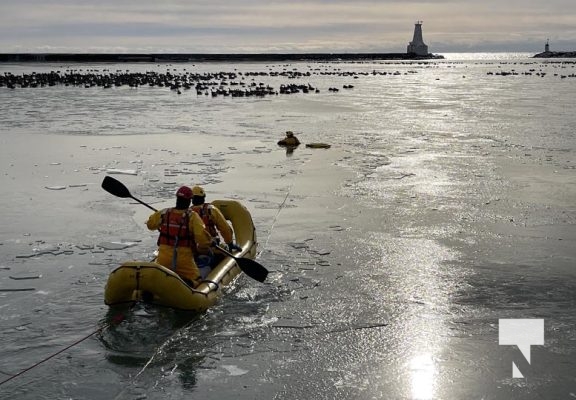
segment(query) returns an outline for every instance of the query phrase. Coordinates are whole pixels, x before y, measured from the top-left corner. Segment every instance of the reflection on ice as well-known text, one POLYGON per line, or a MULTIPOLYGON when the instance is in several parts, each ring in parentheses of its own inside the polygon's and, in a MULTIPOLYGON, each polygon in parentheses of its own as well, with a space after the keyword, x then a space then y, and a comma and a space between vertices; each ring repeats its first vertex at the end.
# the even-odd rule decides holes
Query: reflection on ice
MULTIPOLYGON (((450 268, 447 263, 455 258, 456 254, 448 248, 433 240, 413 237, 397 238, 388 238, 384 235, 375 236, 375 248, 379 247, 378 252, 385 255, 381 267, 373 267, 372 272, 374 282, 383 303, 387 305, 390 320, 386 328, 389 352, 388 357, 397 362, 399 383, 398 389, 404 398, 418 400, 439 398, 437 391, 444 385, 435 360, 444 350, 445 342, 450 329, 447 323, 450 306, 450 296, 459 279, 458 272, 450 268)), ((387 362, 382 365, 382 371, 389 371, 391 363, 387 362)), ((383 386, 390 385, 389 379, 384 372, 383 386)), ((373 259, 377 258, 379 254, 374 254, 373 259)))
POLYGON ((434 399, 436 371, 434 362, 431 353, 422 353, 413 357, 410 361, 409 370, 410 368, 411 393, 412 399, 419 400, 434 399))

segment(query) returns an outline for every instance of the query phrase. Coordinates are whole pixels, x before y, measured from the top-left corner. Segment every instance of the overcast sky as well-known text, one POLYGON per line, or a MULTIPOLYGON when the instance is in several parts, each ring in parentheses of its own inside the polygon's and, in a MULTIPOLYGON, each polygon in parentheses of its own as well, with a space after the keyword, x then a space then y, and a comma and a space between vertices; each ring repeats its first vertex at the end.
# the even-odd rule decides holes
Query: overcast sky
POLYGON ((408 43, 412 38, 415 22, 421 19, 425 42, 432 53, 504 51, 540 52, 549 37, 552 50, 576 50, 576 0, 375 0, 355 1, 333 0, 45 0, 0 0, 0 52, 104 52, 211 53, 284 52, 405 52, 408 43))

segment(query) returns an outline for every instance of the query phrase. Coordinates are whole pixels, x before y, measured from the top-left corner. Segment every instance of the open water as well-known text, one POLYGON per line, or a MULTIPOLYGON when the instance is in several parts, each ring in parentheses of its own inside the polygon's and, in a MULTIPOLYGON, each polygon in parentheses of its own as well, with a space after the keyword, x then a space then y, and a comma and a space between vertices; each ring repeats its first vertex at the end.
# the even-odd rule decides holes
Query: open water
MULTIPOLYGON (((573 104, 576 93, 575 61, 531 59, 528 54, 453 54, 442 60, 416 62, 224 64, 1 64, 0 73, 16 75, 49 72, 103 75, 154 73, 169 77, 224 73, 201 90, 144 85, 104 87, 87 85, 0 88, 1 185, 0 204, 0 384, 0 398, 43 399, 563 399, 576 398, 576 115, 573 104), (265 285, 241 276, 214 308, 200 316, 181 315, 165 310, 110 311, 102 303, 107 274, 125 259, 148 259, 154 249, 155 235, 142 228, 148 210, 104 193, 98 186, 105 173, 116 172, 135 194, 150 203, 168 205, 178 184, 202 183, 213 197, 232 197, 241 200, 253 214, 259 236, 259 261, 272 271, 265 285), (528 361, 515 345, 499 345, 499 319, 544 320, 543 343, 533 343, 528 361), (266 87, 279 92, 281 85, 308 86, 308 92, 235 97, 211 92, 266 87), (322 142, 333 145, 329 150, 298 148, 291 155, 275 145, 287 130, 293 130, 303 143, 322 142), (524 377, 513 377, 513 361, 524 377)), ((518 331, 518 344, 527 344, 518 331)))

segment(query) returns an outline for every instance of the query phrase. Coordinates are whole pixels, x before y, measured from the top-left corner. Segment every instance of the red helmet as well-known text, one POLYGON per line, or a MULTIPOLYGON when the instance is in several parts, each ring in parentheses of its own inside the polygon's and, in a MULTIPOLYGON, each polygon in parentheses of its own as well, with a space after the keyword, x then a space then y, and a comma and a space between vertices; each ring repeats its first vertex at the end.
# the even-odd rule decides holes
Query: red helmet
POLYGON ((179 188, 176 193, 176 196, 179 197, 190 200, 193 196, 192 190, 188 187, 187 186, 183 186, 179 188))

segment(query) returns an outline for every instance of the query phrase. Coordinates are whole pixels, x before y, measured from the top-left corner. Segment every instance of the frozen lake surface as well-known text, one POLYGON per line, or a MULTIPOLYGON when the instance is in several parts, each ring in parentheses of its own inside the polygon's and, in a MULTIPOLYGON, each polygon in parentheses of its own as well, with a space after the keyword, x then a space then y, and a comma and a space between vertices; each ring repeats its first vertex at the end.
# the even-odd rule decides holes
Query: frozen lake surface
POLYGON ((574 61, 532 59, 521 56, 481 56, 419 62, 226 64, 0 64, 0 74, 23 76, 48 72, 102 75, 155 73, 180 78, 213 73, 201 91, 147 85, 103 87, 82 85, 0 88, 0 157, 2 193, 0 197, 0 383, 80 340, 77 345, 0 385, 0 397, 24 399, 181 399, 186 398, 233 399, 516 399, 576 397, 576 249, 576 114, 572 112, 576 83, 574 61), (116 315, 102 303, 107 274, 126 259, 151 259, 157 236, 144 227, 149 210, 127 199, 114 198, 99 187, 105 174, 113 174, 138 197, 156 207, 169 206, 178 185, 203 184, 210 199, 234 198, 246 205, 253 215, 259 239, 259 262, 272 271, 264 285, 242 275, 213 309, 201 316, 181 316, 167 310, 141 308, 125 314, 120 324, 106 325, 116 315), (531 347, 530 365, 515 346, 499 346, 499 319, 544 319, 544 345, 531 347), (268 87, 277 92, 283 85, 313 86, 310 92, 241 97, 221 94, 232 88, 268 87), (330 150, 300 147, 290 154, 275 144, 290 129, 303 143, 322 142, 332 144, 330 150), (512 378, 513 361, 526 378, 512 378))

